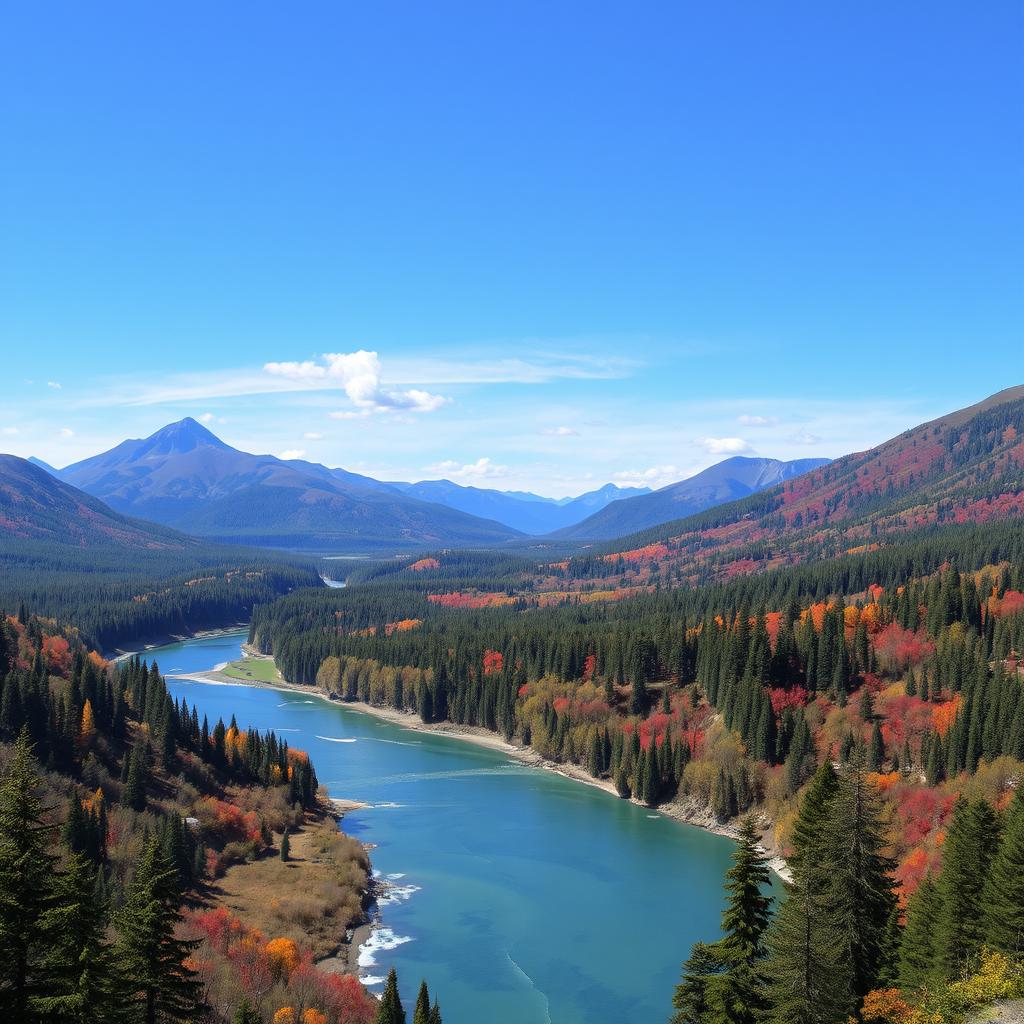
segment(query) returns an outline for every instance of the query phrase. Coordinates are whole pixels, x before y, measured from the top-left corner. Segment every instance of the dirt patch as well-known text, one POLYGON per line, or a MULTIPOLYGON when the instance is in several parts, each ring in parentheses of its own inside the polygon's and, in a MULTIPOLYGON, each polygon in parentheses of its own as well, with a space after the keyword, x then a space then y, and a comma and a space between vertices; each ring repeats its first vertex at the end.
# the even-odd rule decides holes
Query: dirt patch
POLYGON ((315 959, 334 958, 354 973, 358 946, 350 944, 354 929, 365 920, 365 904, 369 887, 369 857, 361 843, 339 831, 336 820, 327 814, 314 818, 289 837, 290 850, 288 862, 279 858, 281 835, 275 835, 275 848, 259 860, 230 867, 211 889, 213 900, 239 916, 250 927, 259 929, 267 939, 285 937, 311 950, 315 959))

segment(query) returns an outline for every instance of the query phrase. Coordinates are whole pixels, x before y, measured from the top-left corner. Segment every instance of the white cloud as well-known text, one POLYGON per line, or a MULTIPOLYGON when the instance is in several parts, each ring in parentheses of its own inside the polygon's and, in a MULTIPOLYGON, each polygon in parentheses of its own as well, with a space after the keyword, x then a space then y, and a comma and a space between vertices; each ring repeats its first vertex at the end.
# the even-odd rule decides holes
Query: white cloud
POLYGON ((13 426, 9 426, 3 428, 0 432, 5 436, 15 436, 20 433, 19 428, 13 426))
POLYGON ((210 412, 206 412, 199 416, 199 421, 205 424, 213 422, 217 419, 214 414, 210 412))
POLYGON ((814 445, 820 443, 822 438, 805 430, 801 430, 789 439, 793 443, 803 445, 814 445))
POLYGON ((291 460, 303 459, 306 453, 304 449, 288 449, 279 453, 279 458, 286 461, 291 460))
POLYGON ((623 471, 612 474, 615 482, 649 487, 656 489, 683 478, 687 475, 680 469, 674 465, 657 465, 644 470, 623 471))
POLYGON ((560 426, 556 427, 543 429, 540 431, 541 435, 559 437, 580 436, 578 431, 568 426, 560 426))
POLYGON ((62 428, 59 432, 59 436, 64 439, 69 439, 74 437, 74 431, 69 428, 62 428))
POLYGON ((62 386, 59 382, 53 381, 47 381, 47 386, 52 389, 58 390, 62 390, 62 386))
POLYGON ((733 455, 751 452, 753 447, 744 439, 737 437, 699 437, 694 441, 712 455, 733 455))
POLYGON ((321 433, 312 431, 308 431, 303 434, 303 438, 306 440, 316 441, 317 440, 322 440, 325 436, 321 433))
POLYGON ((381 380, 381 363, 377 353, 363 350, 350 353, 327 353, 318 359, 299 362, 269 362, 263 367, 268 374, 299 384, 342 388, 355 407, 370 412, 401 410, 415 412, 432 412, 448 402, 447 398, 419 389, 400 391, 383 388, 381 380))
POLYGON ((772 416, 750 415, 741 415, 737 418, 737 422, 744 426, 753 427, 760 427, 776 425, 778 421, 777 417, 772 416))
POLYGON ((446 460, 426 467, 427 472, 450 478, 476 481, 479 480, 507 476, 510 467, 493 463, 489 457, 482 457, 474 463, 468 464, 461 464, 453 460, 446 460))
POLYGON ((329 413, 330 418, 338 420, 351 420, 363 418, 370 415, 370 411, 366 410, 359 412, 348 410, 342 410, 329 413))

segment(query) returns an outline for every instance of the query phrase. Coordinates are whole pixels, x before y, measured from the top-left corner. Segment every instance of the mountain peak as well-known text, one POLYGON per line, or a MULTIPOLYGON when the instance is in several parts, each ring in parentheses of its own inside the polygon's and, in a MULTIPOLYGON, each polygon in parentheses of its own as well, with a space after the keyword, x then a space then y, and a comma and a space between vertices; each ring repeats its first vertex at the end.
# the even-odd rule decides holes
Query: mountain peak
POLYGON ((189 416, 160 428, 142 442, 141 450, 154 454, 176 454, 188 452, 203 446, 218 448, 224 450, 231 450, 229 446, 196 420, 189 416))

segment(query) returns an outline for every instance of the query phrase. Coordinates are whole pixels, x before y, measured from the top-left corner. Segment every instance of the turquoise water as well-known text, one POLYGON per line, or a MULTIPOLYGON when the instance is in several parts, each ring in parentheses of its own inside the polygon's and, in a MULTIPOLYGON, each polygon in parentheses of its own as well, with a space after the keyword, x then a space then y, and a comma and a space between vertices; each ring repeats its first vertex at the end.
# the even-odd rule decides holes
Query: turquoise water
MULTIPOLYGON (((236 715, 240 726, 277 730, 292 744, 311 752, 320 780, 333 795, 367 802, 369 808, 345 815, 344 829, 370 845, 374 868, 397 885, 394 897, 381 907, 382 926, 361 956, 365 976, 379 979, 394 965, 409 1010, 421 977, 439 997, 446 1024, 616 1024, 666 1021, 679 968, 693 941, 718 937, 723 881, 732 846, 731 841, 679 823, 553 773, 516 764, 502 754, 451 738, 413 732, 316 698, 290 692, 169 680, 173 692, 212 717, 236 715)), ((244 633, 177 644, 151 652, 164 672, 193 672, 239 656, 244 633)))

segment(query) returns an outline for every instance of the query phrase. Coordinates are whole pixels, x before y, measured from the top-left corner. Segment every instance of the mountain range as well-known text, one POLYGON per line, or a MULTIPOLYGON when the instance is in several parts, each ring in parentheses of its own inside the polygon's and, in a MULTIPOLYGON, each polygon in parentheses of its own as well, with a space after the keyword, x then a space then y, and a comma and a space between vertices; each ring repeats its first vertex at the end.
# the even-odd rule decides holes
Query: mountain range
POLYGON ((457 484, 450 480, 388 482, 307 461, 250 454, 230 446, 191 417, 163 427, 147 438, 126 440, 110 450, 58 470, 37 459, 27 460, 126 516, 168 526, 188 534, 228 542, 303 549, 396 550, 429 547, 482 547, 524 542, 527 538, 547 535, 566 540, 602 538, 619 525, 626 532, 766 486, 795 472, 802 463, 782 463, 775 460, 727 460, 733 469, 715 476, 715 467, 692 479, 655 492, 609 484, 575 498, 553 499, 526 492, 507 492, 457 484))

